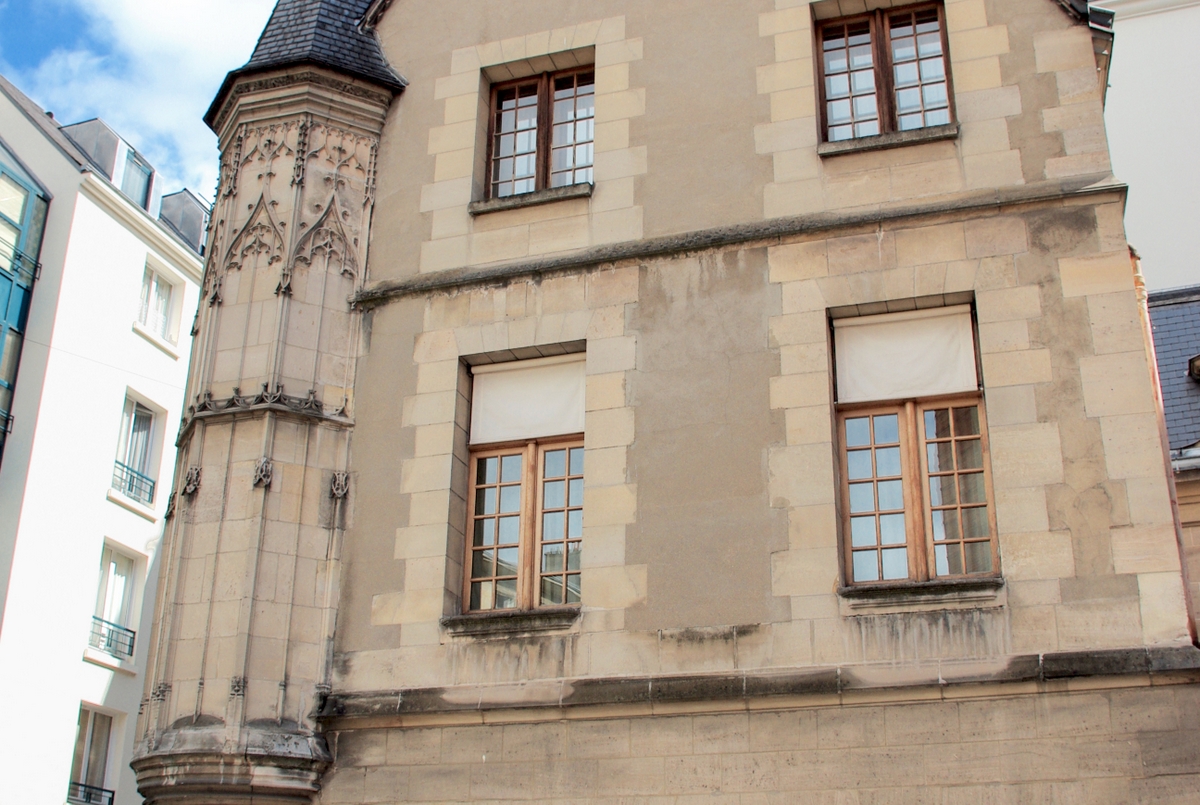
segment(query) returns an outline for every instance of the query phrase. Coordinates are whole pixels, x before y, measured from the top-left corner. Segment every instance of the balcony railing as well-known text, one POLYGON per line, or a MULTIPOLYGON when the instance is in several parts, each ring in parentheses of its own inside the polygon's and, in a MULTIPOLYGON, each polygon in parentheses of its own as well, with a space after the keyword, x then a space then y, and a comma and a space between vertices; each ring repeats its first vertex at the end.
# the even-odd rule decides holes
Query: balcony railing
POLYGON ((41 266, 37 261, 15 248, 5 241, 0 241, 0 270, 15 276, 19 284, 31 287, 40 273, 41 266))
POLYGON ((113 480, 113 488, 130 498, 151 506, 154 497, 155 481, 118 461, 115 465, 113 480))
POLYGON ((115 795, 113 791, 72 781, 69 787, 67 798, 68 802, 74 805, 112 805, 115 795))
POLYGON ((122 626, 106 621, 98 617, 94 617, 89 643, 94 648, 98 649, 118 658, 132 658, 136 633, 122 626))

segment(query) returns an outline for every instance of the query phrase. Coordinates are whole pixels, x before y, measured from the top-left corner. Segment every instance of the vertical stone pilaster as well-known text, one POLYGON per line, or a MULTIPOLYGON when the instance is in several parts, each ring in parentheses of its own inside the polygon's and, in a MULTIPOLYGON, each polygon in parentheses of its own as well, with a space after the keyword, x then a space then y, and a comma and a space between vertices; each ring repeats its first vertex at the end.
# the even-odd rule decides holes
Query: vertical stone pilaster
POLYGON ((214 123, 221 141, 221 177, 209 235, 209 248, 189 378, 187 410, 179 438, 178 503, 168 527, 135 766, 147 802, 309 801, 331 756, 311 717, 328 689, 339 576, 340 541, 354 484, 347 474, 354 421, 354 373, 360 350, 361 316, 349 304, 363 280, 379 138, 392 93, 369 84, 314 67, 293 67, 236 78, 214 123))

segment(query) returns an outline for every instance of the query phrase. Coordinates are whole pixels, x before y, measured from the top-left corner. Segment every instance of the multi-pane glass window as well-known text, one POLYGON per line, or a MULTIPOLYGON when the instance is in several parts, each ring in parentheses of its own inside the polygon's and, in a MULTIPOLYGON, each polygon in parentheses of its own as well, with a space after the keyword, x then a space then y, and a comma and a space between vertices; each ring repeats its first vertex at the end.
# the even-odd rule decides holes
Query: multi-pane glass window
POLYGON ((127 156, 125 169, 122 180, 121 187, 122 192, 142 208, 146 208, 149 201, 149 194, 153 169, 130 149, 127 156))
POLYGON ((113 791, 105 789, 108 767, 109 751, 113 722, 112 716, 95 711, 86 706, 81 706, 73 755, 70 782, 66 800, 74 805, 112 805, 113 791))
POLYGON ((152 269, 148 268, 144 272, 138 321, 155 335, 165 340, 172 340, 171 325, 171 307, 173 285, 152 269))
POLYGON ((155 416, 151 410, 135 400, 127 398, 124 411, 117 457, 114 471, 113 488, 131 498, 148 505, 153 504, 155 481, 152 476, 153 441, 155 416))
POLYGON ((489 198, 503 198, 532 192, 550 187, 561 187, 592 182, 594 126, 594 73, 590 68, 526 78, 494 87, 489 145, 489 198))
POLYGON ((997 566, 994 518, 990 500, 986 442, 979 398, 952 399, 938 404, 912 402, 896 405, 846 411, 841 416, 843 502, 848 528, 846 547, 848 581, 862 583, 959 577, 993 573, 997 566))
POLYGON ((869 14, 822 23, 819 30, 822 109, 825 139, 832 142, 947 124, 953 119, 948 74, 943 7, 939 4, 894 11, 879 10, 869 14))
POLYGON ((11 171, 6 164, 6 153, 0 147, 0 457, 13 421, 11 415, 16 378, 33 286, 37 273, 36 255, 39 249, 49 203, 36 190, 30 179, 14 167, 11 171))
POLYGON ((541 606, 573 605, 580 603, 580 585, 583 497, 583 445, 577 441, 540 443, 536 441, 506 449, 478 450, 472 454, 470 506, 468 537, 467 610, 476 611, 529 609, 541 606))

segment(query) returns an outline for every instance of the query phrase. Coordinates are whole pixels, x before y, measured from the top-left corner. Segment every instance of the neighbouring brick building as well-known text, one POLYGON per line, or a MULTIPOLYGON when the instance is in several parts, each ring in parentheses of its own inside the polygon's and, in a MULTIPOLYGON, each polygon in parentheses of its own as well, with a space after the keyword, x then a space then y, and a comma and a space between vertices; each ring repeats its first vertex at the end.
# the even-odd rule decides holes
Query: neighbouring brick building
POLYGON ((627 802, 1067 803, 1194 802, 1200 789, 1200 669, 1148 341, 1121 219, 1126 188, 1110 174, 1102 113, 1110 39, 1107 15, 1078 2, 971 0, 910 4, 885 0, 485 1, 281 0, 248 65, 230 74, 205 119, 220 137, 222 167, 180 446, 176 506, 162 546, 164 574, 134 770, 150 803, 627 802))

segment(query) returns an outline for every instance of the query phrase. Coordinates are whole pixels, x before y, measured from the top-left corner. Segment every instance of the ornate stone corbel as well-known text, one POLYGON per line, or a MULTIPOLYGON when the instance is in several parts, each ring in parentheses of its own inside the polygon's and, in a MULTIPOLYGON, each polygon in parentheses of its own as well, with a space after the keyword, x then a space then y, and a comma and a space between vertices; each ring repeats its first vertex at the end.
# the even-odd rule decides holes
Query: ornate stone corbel
POLYGON ((176 492, 171 492, 168 498, 166 510, 163 519, 168 520, 172 519, 175 513, 176 505, 176 492))
POLYGON ((283 385, 277 384, 274 392, 269 391, 269 383, 264 382, 260 393, 253 401, 254 404, 275 404, 281 402, 284 396, 283 385))
POLYGON ((219 304, 223 301, 221 292, 223 279, 220 275, 214 277, 211 289, 208 295, 208 303, 210 307, 219 304))
POLYGON ((201 468, 197 466, 188 467, 185 477, 182 491, 184 495, 190 497, 194 495, 200 487, 201 481, 201 468))
POLYGON ((230 684, 230 697, 232 698, 245 696, 246 678, 241 676, 231 677, 230 684))
POLYGON ((338 500, 344 499, 348 493, 348 473, 344 472, 334 472, 332 477, 331 486, 331 498, 338 500))
POLYGON ((258 487, 269 488, 271 484, 273 476, 273 463, 268 457, 263 457, 257 461, 253 482, 253 486, 258 487))
POLYGON ((197 402, 194 408, 195 412, 199 413, 218 410, 212 394, 211 390, 207 390, 201 395, 197 395, 197 402))
POLYGON ((293 275, 291 270, 286 264, 281 270, 280 280, 275 290, 275 296, 285 295, 290 297, 293 294, 291 286, 293 275))

